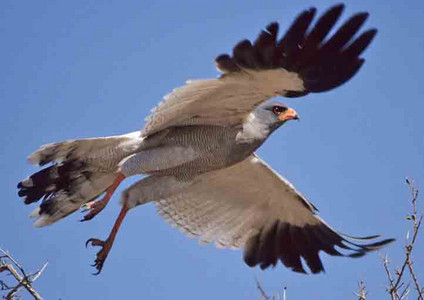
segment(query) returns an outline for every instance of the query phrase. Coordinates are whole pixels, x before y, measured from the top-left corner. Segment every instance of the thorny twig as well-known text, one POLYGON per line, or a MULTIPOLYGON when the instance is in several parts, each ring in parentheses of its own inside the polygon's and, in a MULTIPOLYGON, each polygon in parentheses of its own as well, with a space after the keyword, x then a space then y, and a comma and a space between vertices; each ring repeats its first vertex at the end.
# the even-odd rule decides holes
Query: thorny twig
POLYGON ((422 222, 423 216, 418 217, 417 212, 417 206, 418 190, 414 186, 412 181, 406 179, 406 183, 407 183, 410 189, 412 200, 413 210, 412 215, 406 217, 408 220, 412 220, 413 224, 413 233, 412 238, 409 243, 409 231, 406 238, 405 253, 405 259, 400 270, 395 270, 395 278, 393 278, 389 269, 389 262, 386 255, 383 259, 383 263, 389 283, 387 290, 393 300, 403 299, 407 297, 410 291, 410 283, 404 289, 399 296, 400 289, 403 285, 402 280, 407 268, 417 291, 419 300, 424 300, 424 292, 420 285, 416 274, 413 268, 412 251, 422 222))
POLYGON ((365 285, 363 281, 362 281, 358 282, 358 284, 359 292, 357 293, 354 292, 354 295, 358 297, 358 300, 366 300, 366 297, 368 293, 366 292, 365 285))
POLYGON ((0 280, 0 290, 9 291, 7 295, 2 298, 7 300, 11 299, 15 299, 17 293, 21 288, 25 288, 36 300, 42 300, 42 297, 38 293, 32 286, 33 282, 38 279, 47 266, 46 262, 41 269, 36 272, 32 274, 27 275, 25 271, 21 265, 6 251, 0 248, 1 255, 0 258, 0 273, 1 273, 6 271, 16 279, 17 283, 16 285, 12 287, 5 283, 4 281, 0 280))

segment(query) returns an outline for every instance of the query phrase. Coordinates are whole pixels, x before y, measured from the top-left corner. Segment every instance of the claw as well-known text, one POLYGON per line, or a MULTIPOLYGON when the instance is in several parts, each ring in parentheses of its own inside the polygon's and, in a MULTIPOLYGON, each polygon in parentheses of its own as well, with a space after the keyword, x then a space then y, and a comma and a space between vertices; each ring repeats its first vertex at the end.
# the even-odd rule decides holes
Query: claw
POLYGON ((91 266, 96 268, 97 270, 97 272, 91 274, 96 276, 100 274, 103 267, 104 261, 105 260, 102 260, 96 259, 94 263, 94 264, 91 265, 91 266))
POLYGON ((95 238, 91 238, 86 241, 85 245, 87 248, 90 242, 92 246, 99 246, 104 247, 106 243, 104 243, 106 242, 99 239, 95 238))
POLYGON ((105 241, 100 240, 95 238, 91 238, 86 241, 86 248, 90 244, 93 246, 100 246, 101 250, 97 253, 96 258, 93 265, 98 271, 92 275, 99 275, 103 267, 105 261, 111 249, 115 239, 120 226, 124 218, 128 211, 128 204, 125 200, 120 213, 114 224, 114 225, 108 237, 105 241))
POLYGON ((90 220, 96 216, 100 211, 96 212, 93 210, 89 212, 89 213, 85 215, 81 221, 86 221, 90 220))
POLYGON ((93 218, 104 209, 107 203, 108 199, 106 197, 101 200, 97 201, 92 201, 85 204, 80 207, 81 211, 84 212, 90 211, 80 220, 82 222, 90 220, 93 218))
POLYGON ((92 273, 92 275, 97 276, 100 274, 101 270, 98 271, 94 273, 92 273))
POLYGON ((97 272, 92 274, 95 275, 99 275, 103 267, 103 265, 109 252, 110 248, 108 241, 103 241, 99 239, 95 238, 89 238, 85 244, 87 248, 90 243, 93 246, 100 246, 101 250, 97 253, 96 258, 94 262, 91 266, 95 267, 97 270, 97 272))

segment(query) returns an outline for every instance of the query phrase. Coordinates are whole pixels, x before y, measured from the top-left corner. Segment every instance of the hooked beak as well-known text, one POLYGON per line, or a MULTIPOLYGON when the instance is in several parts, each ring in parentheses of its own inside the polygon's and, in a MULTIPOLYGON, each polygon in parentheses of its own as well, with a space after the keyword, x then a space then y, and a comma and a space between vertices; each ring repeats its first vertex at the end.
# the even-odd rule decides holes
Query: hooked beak
POLYGON ((300 119, 297 113, 294 109, 288 108, 285 112, 279 115, 278 117, 280 121, 295 120, 300 120, 300 119))

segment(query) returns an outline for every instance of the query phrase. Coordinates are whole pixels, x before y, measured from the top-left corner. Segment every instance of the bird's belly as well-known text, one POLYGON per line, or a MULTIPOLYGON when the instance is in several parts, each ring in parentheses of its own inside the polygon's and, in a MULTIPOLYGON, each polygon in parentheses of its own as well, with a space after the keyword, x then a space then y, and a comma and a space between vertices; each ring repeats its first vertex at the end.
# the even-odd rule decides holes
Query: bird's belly
MULTIPOLYGON (((163 165, 165 168, 158 170, 152 170, 147 173, 154 175, 173 175, 181 179, 190 179, 197 174, 203 173, 228 167, 242 161, 250 155, 251 155, 256 148, 247 145, 243 145, 239 147, 215 147, 206 151, 195 152, 193 155, 184 156, 184 160, 180 155, 179 160, 182 164, 178 164, 174 161, 170 162, 167 158, 168 166, 165 162, 163 165)), ((170 157, 171 161, 174 155, 173 153, 170 157)))
POLYGON ((173 175, 182 179, 187 178, 191 178, 197 174, 225 168, 240 162, 253 153, 260 144, 260 142, 244 143, 240 144, 235 141, 236 132, 223 128, 205 127, 203 128, 193 128, 175 129, 171 138, 164 140, 161 146, 144 150, 132 156, 123 163, 121 167, 121 171, 128 176, 139 174, 157 175, 161 176, 166 175, 173 175))

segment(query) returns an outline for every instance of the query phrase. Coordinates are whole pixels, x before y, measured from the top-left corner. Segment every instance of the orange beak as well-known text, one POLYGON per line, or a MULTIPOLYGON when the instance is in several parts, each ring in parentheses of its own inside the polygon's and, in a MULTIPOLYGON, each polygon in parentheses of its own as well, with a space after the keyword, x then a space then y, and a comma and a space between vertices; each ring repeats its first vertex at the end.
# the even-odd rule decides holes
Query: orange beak
POLYGON ((285 121, 295 119, 293 120, 298 120, 300 119, 297 113, 294 109, 288 108, 285 112, 279 115, 278 117, 280 121, 285 121))

